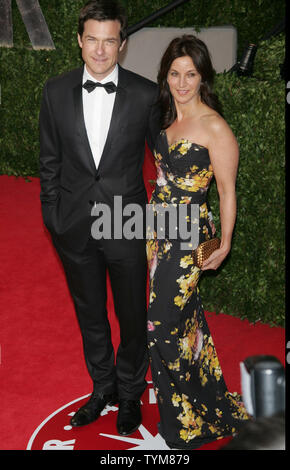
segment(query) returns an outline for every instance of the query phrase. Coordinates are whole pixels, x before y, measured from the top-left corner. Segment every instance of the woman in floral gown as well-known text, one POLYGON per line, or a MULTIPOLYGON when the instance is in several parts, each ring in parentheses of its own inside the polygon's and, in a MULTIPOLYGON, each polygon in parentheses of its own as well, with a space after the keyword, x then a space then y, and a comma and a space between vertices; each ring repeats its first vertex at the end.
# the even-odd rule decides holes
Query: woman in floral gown
POLYGON ((211 89, 214 72, 206 45, 194 36, 183 36, 172 41, 163 56, 158 77, 160 89, 160 101, 163 112, 163 129, 158 137, 154 154, 157 171, 157 183, 150 202, 150 208, 153 213, 153 223, 147 227, 147 253, 150 275, 150 295, 148 313, 148 342, 153 382, 160 414, 159 432, 170 448, 183 449, 193 449, 213 440, 234 434, 248 417, 240 396, 227 390, 211 335, 206 321, 197 283, 203 270, 210 269, 216 270, 229 253, 236 214, 235 186, 239 154, 237 142, 231 130, 218 111, 218 102, 211 89), (215 177, 220 201, 221 245, 204 263, 201 270, 193 264, 192 253, 193 246, 191 237, 184 241, 180 234, 180 223, 185 222, 187 229, 197 230, 197 244, 213 237, 214 232, 207 200, 207 193, 213 174, 215 177), (160 223, 164 214, 163 210, 170 207, 179 207, 183 204, 198 207, 198 217, 192 217, 190 210, 179 218, 174 237, 168 223, 160 223))

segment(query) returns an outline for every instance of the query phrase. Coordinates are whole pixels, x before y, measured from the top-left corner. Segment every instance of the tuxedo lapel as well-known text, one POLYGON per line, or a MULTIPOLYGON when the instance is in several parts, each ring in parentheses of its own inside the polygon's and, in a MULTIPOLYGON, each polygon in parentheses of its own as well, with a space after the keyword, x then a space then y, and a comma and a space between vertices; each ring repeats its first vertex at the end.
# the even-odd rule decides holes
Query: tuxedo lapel
POLYGON ((120 138, 120 133, 122 129, 122 124, 126 116, 127 90, 126 91, 127 84, 126 75, 126 71, 119 65, 118 85, 115 100, 110 124, 106 141, 100 161, 99 168, 104 166, 110 162, 110 151, 115 139, 120 138))
POLYGON ((82 72, 80 76, 80 81, 73 89, 73 95, 75 111, 75 120, 76 134, 80 149, 79 153, 86 164, 88 164, 92 172, 96 172, 96 169, 93 156, 89 142, 85 125, 83 106, 82 93, 82 72))
MULTIPOLYGON (((126 75, 126 71, 119 66, 118 86, 117 90, 110 124, 106 141, 99 164, 98 169, 109 163, 110 159, 110 150, 115 140, 120 134, 124 120, 126 116, 126 111, 127 93, 126 89, 127 85, 126 75)), ((73 88, 73 92, 75 111, 75 120, 76 132, 80 147, 80 155, 89 166, 92 171, 96 173, 96 168, 86 129, 85 125, 83 105, 82 94, 82 74, 81 72, 79 83, 73 88)))

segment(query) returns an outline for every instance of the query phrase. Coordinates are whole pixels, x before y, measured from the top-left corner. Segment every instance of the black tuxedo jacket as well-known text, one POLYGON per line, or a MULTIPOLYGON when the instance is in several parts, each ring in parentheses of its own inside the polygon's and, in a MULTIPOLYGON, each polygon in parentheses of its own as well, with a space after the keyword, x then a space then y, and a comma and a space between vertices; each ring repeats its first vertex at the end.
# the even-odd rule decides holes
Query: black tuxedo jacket
POLYGON ((48 80, 44 87, 39 119, 40 137, 40 173, 42 213, 45 224, 52 234, 65 244, 78 251, 84 247, 91 230, 92 220, 91 213, 93 201, 107 204, 113 209, 113 195, 121 195, 124 203, 137 203, 145 206, 147 199, 142 173, 146 139, 152 151, 155 139, 160 130, 160 119, 159 108, 157 104, 158 88, 156 84, 119 66, 118 90, 116 96, 108 135, 98 169, 96 169, 85 128, 82 100, 82 85, 83 67, 48 80))

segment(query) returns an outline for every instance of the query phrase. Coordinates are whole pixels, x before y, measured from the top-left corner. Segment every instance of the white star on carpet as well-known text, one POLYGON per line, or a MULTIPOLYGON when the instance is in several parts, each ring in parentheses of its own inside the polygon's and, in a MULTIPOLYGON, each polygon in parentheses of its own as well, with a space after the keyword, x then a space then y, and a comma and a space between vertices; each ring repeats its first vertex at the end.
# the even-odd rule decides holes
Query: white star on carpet
POLYGON ((136 445, 126 450, 167 450, 171 449, 166 445, 166 443, 159 433, 154 437, 142 424, 138 429, 142 435, 142 439, 126 437, 115 435, 100 433, 100 435, 106 437, 129 443, 134 444, 136 445))

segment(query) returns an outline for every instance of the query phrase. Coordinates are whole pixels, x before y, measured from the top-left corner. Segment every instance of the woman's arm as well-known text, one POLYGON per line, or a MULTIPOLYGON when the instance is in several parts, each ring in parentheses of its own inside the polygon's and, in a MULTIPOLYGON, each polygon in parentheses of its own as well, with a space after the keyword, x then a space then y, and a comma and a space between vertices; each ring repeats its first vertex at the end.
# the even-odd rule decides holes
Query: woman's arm
POLYGON ((239 151, 237 141, 228 124, 221 117, 215 116, 209 119, 208 126, 210 138, 208 148, 211 162, 218 190, 220 205, 221 239, 221 243, 220 248, 213 253, 203 264, 202 270, 211 269, 216 270, 229 253, 231 248, 232 235, 236 218, 236 193, 235 188, 239 157, 239 151))

